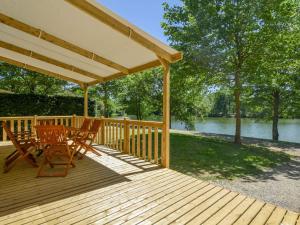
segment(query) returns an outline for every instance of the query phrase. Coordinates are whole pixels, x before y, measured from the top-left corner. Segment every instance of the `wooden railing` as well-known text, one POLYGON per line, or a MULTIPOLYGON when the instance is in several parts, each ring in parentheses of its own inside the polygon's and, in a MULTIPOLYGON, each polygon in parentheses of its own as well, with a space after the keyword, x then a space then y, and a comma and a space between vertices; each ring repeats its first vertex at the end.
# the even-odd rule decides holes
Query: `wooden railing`
MULTIPOLYGON (((160 165, 165 154, 162 148, 162 134, 163 122, 132 120, 126 118, 124 119, 116 119, 100 117, 89 117, 92 119, 100 119, 102 123, 96 139, 96 143, 119 151, 160 165)), ((36 125, 46 121, 50 124, 61 124, 66 126, 70 126, 78 128, 80 127, 85 117, 72 115, 74 116, 42 116, 20 117, 0 117, 1 128, 0 131, 0 141, 4 142, 9 140, 2 126, 2 121, 6 121, 11 130, 16 133, 22 131, 30 131, 35 132, 34 127, 36 125)))

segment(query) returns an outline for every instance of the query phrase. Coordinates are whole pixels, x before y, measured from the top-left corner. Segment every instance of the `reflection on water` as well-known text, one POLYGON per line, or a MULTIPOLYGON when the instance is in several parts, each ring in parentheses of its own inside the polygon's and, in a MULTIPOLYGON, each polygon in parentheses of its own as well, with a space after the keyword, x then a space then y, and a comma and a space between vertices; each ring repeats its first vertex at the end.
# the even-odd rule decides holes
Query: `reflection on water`
MULTIPOLYGON (((195 129, 201 132, 210 133, 225 134, 234 135, 235 131, 235 118, 205 118, 204 120, 200 120, 196 121, 195 125, 195 129)), ((266 139, 272 139, 272 121, 264 121, 252 119, 242 119, 242 136, 266 139)), ((283 141, 294 142, 300 143, 300 119, 283 119, 279 121, 279 127, 278 125, 279 133, 279 140, 283 141)), ((185 124, 179 121, 172 121, 171 127, 174 129, 185 130, 185 124)))

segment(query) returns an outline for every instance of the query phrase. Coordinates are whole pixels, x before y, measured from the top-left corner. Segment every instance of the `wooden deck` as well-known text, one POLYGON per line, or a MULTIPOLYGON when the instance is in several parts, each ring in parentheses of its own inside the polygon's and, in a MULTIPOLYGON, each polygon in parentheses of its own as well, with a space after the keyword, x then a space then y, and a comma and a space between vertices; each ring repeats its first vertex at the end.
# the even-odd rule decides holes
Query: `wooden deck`
MULTIPOLYGON (((144 161, 104 147, 100 147, 103 156, 99 157, 92 155, 82 160, 76 162, 76 168, 72 169, 66 178, 35 178, 37 168, 31 168, 22 162, 16 165, 9 173, 0 175, 0 224, 87 224, 91 223, 100 224, 205 224, 209 225, 216 224, 300 224, 299 214, 284 209, 237 193, 168 169, 162 168, 144 161)), ((3 159, 13 148, 3 145, 0 149, 0 155, 1 165, 3 159)))

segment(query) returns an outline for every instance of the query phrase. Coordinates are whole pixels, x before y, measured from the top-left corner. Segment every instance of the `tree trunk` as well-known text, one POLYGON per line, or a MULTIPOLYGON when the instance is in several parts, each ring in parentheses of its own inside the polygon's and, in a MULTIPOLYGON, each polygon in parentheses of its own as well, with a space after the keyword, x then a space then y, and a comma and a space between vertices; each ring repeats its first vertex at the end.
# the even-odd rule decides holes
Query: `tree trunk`
POLYGON ((236 58, 235 63, 236 67, 235 74, 235 85, 234 89, 235 103, 235 109, 236 125, 235 138, 234 142, 237 144, 241 144, 241 103, 240 99, 241 91, 241 80, 240 82, 241 72, 242 66, 244 59, 242 52, 241 39, 239 35, 238 31, 234 34, 236 46, 236 58))
POLYGON ((273 141, 278 141, 279 137, 278 127, 279 115, 279 110, 280 98, 280 94, 278 90, 275 90, 273 93, 273 116, 272 133, 272 137, 273 141))
POLYGON ((240 87, 241 89, 240 78, 240 69, 238 69, 235 74, 235 87, 234 91, 235 101, 235 113, 236 123, 235 138, 234 142, 237 144, 241 144, 241 107, 240 96, 241 92, 240 87))

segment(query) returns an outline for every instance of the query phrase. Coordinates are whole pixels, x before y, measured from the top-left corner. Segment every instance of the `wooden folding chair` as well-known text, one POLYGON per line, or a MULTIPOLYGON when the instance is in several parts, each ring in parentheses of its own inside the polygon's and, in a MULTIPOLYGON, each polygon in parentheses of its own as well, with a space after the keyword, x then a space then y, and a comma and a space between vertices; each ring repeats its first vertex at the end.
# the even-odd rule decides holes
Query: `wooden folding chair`
POLYGON ((85 132, 89 130, 89 127, 92 120, 87 118, 85 118, 83 122, 81 127, 80 128, 70 127, 66 128, 68 132, 68 137, 72 139, 73 138, 77 136, 81 132, 85 132))
POLYGON ((40 144, 45 147, 43 148, 44 158, 42 164, 41 164, 36 177, 63 177, 67 175, 70 166, 75 167, 73 160, 73 158, 75 151, 73 147, 68 145, 68 143, 65 126, 61 125, 40 125, 35 127, 40 140, 40 144), (58 165, 63 167, 63 172, 59 172, 59 173, 51 171, 45 172, 45 166, 48 165, 51 167, 48 170, 58 165))
POLYGON ((86 155, 87 152, 90 151, 99 156, 101 156, 101 154, 91 145, 93 144, 98 132, 101 125, 101 120, 97 120, 95 119, 92 124, 90 129, 89 130, 85 132, 81 132, 73 139, 74 143, 75 146, 76 144, 77 152, 81 154, 80 160, 81 159, 82 159, 84 155, 86 155), (85 153, 80 153, 80 152, 83 148, 84 152, 85 153))
POLYGON ((24 160, 34 167, 38 167, 38 166, 35 159, 33 155, 30 151, 32 149, 36 150, 36 144, 34 139, 31 135, 31 132, 20 132, 15 135, 16 134, 13 134, 11 130, 7 127, 6 122, 2 122, 2 125, 7 135, 15 147, 16 149, 15 151, 5 158, 4 165, 4 173, 8 172, 15 164, 20 159, 24 160))

